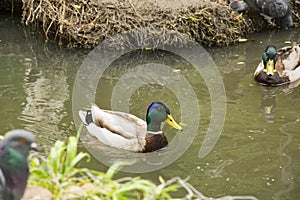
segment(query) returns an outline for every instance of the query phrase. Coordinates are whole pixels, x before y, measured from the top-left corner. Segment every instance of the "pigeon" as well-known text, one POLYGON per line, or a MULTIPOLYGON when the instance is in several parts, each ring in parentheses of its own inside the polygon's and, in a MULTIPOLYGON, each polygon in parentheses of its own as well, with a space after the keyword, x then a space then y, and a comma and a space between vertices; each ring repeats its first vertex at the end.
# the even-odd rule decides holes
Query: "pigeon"
POLYGON ((28 160, 29 150, 39 150, 38 145, 34 142, 35 138, 31 132, 24 130, 20 129, 16 129, 9 132, 3 139, 0 143, 0 200, 19 200, 23 195, 24 191, 26 187, 29 174, 28 160))
POLYGON ((239 12, 246 10, 252 9, 257 11, 270 23, 273 18, 280 21, 281 27, 286 29, 292 27, 293 25, 292 13, 290 4, 289 4, 288 0, 239 0, 231 2, 230 6, 232 10, 239 12))

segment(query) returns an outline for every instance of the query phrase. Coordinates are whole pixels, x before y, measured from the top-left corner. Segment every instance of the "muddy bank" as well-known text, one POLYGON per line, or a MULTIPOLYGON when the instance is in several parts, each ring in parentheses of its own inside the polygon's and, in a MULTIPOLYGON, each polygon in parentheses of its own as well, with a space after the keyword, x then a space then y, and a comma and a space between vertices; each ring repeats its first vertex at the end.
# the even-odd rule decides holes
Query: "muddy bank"
MULTIPOLYGON (((232 12, 229 6, 229 0, 205 0, 201 1, 197 0, 135 0, 73 0, 69 1, 61 0, 47 0, 33 1, 25 0, 23 3, 23 21, 27 26, 36 27, 42 27, 44 32, 48 38, 53 38, 57 39, 61 42, 66 42, 69 47, 93 47, 106 38, 114 35, 118 33, 139 27, 158 27, 175 30, 189 35, 189 36, 202 44, 209 46, 214 45, 228 45, 237 42, 240 38, 244 38, 249 32, 258 31, 268 26, 261 16, 253 12, 249 12, 241 14, 232 12)), ((294 21, 299 23, 300 0, 291 0, 291 3, 294 8, 294 21)))

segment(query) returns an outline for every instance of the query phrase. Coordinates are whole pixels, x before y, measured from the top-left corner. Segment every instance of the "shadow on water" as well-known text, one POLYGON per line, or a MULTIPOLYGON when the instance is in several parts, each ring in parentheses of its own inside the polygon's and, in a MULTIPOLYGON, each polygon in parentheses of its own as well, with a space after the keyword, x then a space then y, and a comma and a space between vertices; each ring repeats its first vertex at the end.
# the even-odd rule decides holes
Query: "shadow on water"
MULTIPOLYGON (((149 173, 137 174, 144 178, 148 178, 156 182, 160 175, 167 179, 175 176, 190 177, 189 182, 206 195, 210 196, 239 195, 251 195, 256 196, 260 199, 299 199, 300 193, 300 139, 299 135, 300 125, 300 87, 292 87, 266 88, 255 83, 253 79, 253 73, 261 58, 262 53, 267 45, 272 44, 279 47, 286 46, 289 41, 300 42, 299 28, 287 31, 272 31, 250 35, 248 42, 229 47, 207 49, 222 75, 226 91, 227 99, 227 108, 226 119, 222 134, 212 151, 206 157, 199 159, 198 153, 208 128, 211 116, 211 108, 210 95, 201 75, 181 61, 165 55, 167 64, 173 68, 175 72, 184 75, 193 86, 197 96, 201 115, 200 126, 192 144, 180 158, 170 165, 162 169, 149 173)), ((71 95, 76 73, 88 52, 71 50, 62 48, 53 43, 45 43, 44 38, 23 28, 17 20, 7 16, 1 16, 0 27, 0 106, 2 113, 0 122, 1 132, 5 132, 13 128, 25 128, 34 132, 38 137, 38 142, 48 148, 58 139, 65 140, 76 132, 72 119, 72 102, 71 95)), ((129 101, 130 112, 144 119, 147 105, 154 100, 166 101, 170 107, 176 118, 180 118, 178 103, 171 91, 158 84, 144 86, 135 91, 130 99, 123 99, 129 101)), ((130 64, 119 67, 117 60, 109 69, 106 76, 98 82, 102 89, 96 92, 96 101, 101 107, 109 108, 113 89, 122 73, 123 68, 131 68, 130 64)), ((87 165, 94 169, 104 169, 108 168, 94 159, 87 165)), ((85 132, 86 136, 86 142, 97 149, 99 144, 85 132)), ((170 141, 175 138, 173 129, 164 127, 170 141)), ((107 147, 102 148, 108 154, 118 154, 118 150, 107 147)), ((127 151, 117 155, 123 159, 129 155, 127 151)), ((136 176, 135 174, 121 172, 117 176, 131 175, 136 176)), ((155 59, 148 55, 142 55, 143 59, 155 59)), ((153 159, 153 163, 161 161, 153 159)), ((179 142, 184 143, 184 137, 179 142)), ((188 134, 186 131, 179 134, 188 134)))

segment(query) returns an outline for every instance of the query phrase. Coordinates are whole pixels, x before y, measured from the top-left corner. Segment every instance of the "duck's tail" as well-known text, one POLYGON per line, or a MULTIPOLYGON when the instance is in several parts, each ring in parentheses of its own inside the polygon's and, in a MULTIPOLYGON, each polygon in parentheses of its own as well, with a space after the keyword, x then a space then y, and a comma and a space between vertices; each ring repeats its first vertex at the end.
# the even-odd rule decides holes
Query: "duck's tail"
POLYGON ((93 119, 91 110, 84 111, 80 110, 79 113, 79 115, 82 121, 86 126, 93 122, 93 119))

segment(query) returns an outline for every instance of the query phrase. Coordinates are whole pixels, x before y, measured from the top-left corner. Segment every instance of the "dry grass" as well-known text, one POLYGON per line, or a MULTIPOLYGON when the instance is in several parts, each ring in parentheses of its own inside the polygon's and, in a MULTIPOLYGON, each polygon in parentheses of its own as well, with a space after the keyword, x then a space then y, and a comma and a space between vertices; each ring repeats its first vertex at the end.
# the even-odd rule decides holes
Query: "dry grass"
POLYGON ((77 46, 92 47, 96 45, 104 39, 124 31, 139 27, 156 27, 172 29, 188 34, 205 45, 214 45, 229 44, 234 42, 244 35, 247 28, 247 22, 239 15, 231 12, 226 4, 218 4, 214 2, 204 1, 201 6, 189 5, 174 9, 171 6, 166 8, 159 5, 151 5, 146 1, 143 7, 129 0, 113 1, 103 1, 81 0, 74 1, 58 0, 42 0, 38 1, 24 0, 23 13, 23 20, 26 25, 38 27, 41 23, 47 37, 54 37, 67 41, 69 46, 77 46))
MULTIPOLYGON (((162 0, 158 1, 140 0, 122 0, 118 1, 114 0, 43 0, 23 0, 23 22, 27 25, 34 27, 43 27, 46 37, 53 37, 62 41, 66 41, 68 45, 72 47, 76 46, 91 47, 95 46, 106 38, 121 32, 140 27, 155 27, 171 29, 187 34, 202 44, 207 45, 227 45, 238 41, 238 39, 255 30, 259 30, 266 24, 259 15, 253 21, 247 13, 243 15, 231 11, 226 0, 206 0, 202 1, 188 0, 162 0)), ((292 5, 298 7, 297 12, 294 12, 294 18, 299 18, 299 0, 292 0, 292 5)))

